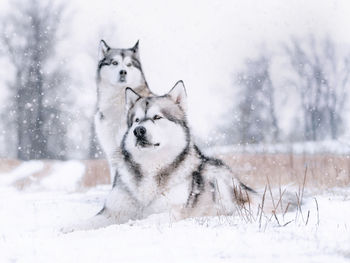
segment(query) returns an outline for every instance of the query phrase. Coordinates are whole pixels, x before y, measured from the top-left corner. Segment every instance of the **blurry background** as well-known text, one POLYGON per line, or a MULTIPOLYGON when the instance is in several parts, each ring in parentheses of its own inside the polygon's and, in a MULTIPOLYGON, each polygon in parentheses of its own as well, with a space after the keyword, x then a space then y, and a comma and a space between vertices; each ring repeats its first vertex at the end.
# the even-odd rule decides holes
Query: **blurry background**
POLYGON ((256 152, 262 144, 265 151, 287 151, 297 145, 306 148, 323 146, 324 150, 341 149, 341 153, 350 152, 350 33, 350 3, 346 1, 175 1, 132 1, 110 0, 89 1, 79 0, 0 0, 0 69, 0 157, 25 160, 36 159, 87 159, 103 157, 94 137, 93 119, 96 97, 95 81, 98 45, 102 38, 112 47, 131 48, 139 38, 142 64, 150 87, 155 93, 164 94, 180 79, 184 80, 188 94, 190 124, 201 147, 223 145, 243 151, 252 147, 256 152))

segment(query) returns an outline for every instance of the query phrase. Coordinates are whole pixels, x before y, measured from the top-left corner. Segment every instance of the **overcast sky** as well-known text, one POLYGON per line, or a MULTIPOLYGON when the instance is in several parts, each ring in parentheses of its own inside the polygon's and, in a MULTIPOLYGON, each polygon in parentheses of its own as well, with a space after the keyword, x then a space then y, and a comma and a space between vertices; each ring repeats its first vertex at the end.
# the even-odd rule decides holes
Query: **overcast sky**
MULTIPOLYGON (((113 47, 130 47, 140 38, 141 58, 147 79, 152 90, 160 95, 167 92, 177 80, 184 79, 189 98, 189 114, 191 125, 199 135, 205 136, 218 124, 218 120, 234 99, 227 95, 235 92, 233 84, 234 72, 243 65, 245 57, 254 56, 264 42, 266 49, 277 50, 280 42, 289 38, 291 34, 301 36, 311 32, 321 36, 329 33, 341 44, 350 45, 350 1, 322 1, 318 0, 298 1, 232 1, 165 1, 159 0, 151 1, 101 0, 95 1, 73 0, 68 2, 71 17, 64 22, 70 32, 61 51, 72 61, 74 75, 84 79, 85 86, 80 89, 95 90, 95 64, 90 62, 91 56, 96 56, 99 38, 103 37, 113 47)), ((93 104, 94 92, 87 92, 85 96, 80 98, 84 105, 93 104)), ((9 0, 0 0, 3 13, 7 11, 9 0)))

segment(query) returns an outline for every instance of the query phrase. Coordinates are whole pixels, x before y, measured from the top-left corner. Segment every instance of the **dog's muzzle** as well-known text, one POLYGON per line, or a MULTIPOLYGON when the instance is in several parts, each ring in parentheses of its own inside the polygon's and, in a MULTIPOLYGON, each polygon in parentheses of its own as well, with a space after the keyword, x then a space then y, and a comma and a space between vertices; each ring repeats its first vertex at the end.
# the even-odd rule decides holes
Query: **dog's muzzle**
POLYGON ((119 80, 121 82, 126 82, 127 71, 125 70, 121 70, 119 73, 119 77, 120 75, 119 80))
POLYGON ((145 127, 141 126, 139 126, 135 128, 133 134, 134 132, 134 134, 138 139, 142 139, 145 138, 146 134, 146 130, 147 131, 145 127))
POLYGON ((146 147, 151 146, 152 146, 156 147, 160 145, 159 143, 153 144, 148 141, 146 136, 146 132, 147 132, 146 128, 142 126, 139 126, 135 128, 133 132, 136 138, 136 146, 146 147))

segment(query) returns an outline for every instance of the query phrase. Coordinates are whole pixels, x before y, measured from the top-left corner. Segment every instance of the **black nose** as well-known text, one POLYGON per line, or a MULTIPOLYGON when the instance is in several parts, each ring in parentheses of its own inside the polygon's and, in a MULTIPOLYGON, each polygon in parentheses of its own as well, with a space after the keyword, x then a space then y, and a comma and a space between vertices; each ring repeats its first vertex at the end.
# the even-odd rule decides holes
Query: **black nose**
POLYGON ((120 72, 120 76, 126 76, 127 75, 127 71, 125 70, 121 70, 120 72))
POLYGON ((142 126, 139 126, 135 128, 133 134, 134 132, 134 135, 138 138, 142 138, 144 137, 146 132, 146 128, 142 126))

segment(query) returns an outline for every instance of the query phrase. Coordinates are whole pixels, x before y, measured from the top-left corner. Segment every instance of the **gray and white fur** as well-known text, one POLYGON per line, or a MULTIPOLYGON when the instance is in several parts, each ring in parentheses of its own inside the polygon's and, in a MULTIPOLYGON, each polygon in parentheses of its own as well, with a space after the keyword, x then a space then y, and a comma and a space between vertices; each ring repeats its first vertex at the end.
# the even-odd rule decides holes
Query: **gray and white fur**
POLYGON ((140 60, 139 49, 139 41, 132 48, 124 49, 111 48, 104 40, 101 40, 99 50, 99 60, 97 70, 97 108, 95 116, 95 127, 97 136, 108 161, 110 165, 111 175, 112 182, 116 168, 111 166, 112 160, 118 158, 115 153, 120 144, 127 127, 125 116, 125 91, 126 87, 131 87, 139 93, 146 96, 151 94, 144 76, 140 60))
POLYGON ((142 219, 152 214, 169 212, 175 220, 196 216, 231 215, 237 211, 238 207, 250 202, 250 196, 254 194, 253 190, 243 184, 234 176, 229 167, 220 160, 205 156, 193 142, 186 116, 186 90, 181 80, 166 95, 144 97, 131 89, 126 89, 127 129, 123 137, 119 150, 123 157, 118 167, 112 189, 107 198, 103 209, 94 217, 74 229, 91 229, 109 225, 125 223, 129 220, 142 219))

